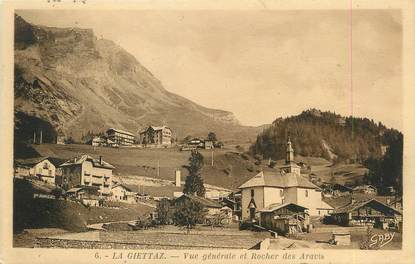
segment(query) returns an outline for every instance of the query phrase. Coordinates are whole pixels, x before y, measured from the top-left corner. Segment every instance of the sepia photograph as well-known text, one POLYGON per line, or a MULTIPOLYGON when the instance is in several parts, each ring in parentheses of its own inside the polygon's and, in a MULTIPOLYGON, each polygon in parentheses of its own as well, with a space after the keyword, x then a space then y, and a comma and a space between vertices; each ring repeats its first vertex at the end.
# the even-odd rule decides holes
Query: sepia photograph
MULTIPOLYGON (((404 114, 404 17, 401 9, 171 9, 135 9, 63 8, 49 9, 13 9, 12 35, 13 50, 11 99, 13 107, 12 158, 11 236, 13 249, 56 249, 129 250, 128 259, 139 259, 130 250, 186 250, 184 260, 235 260, 229 250, 248 250, 248 259, 278 259, 284 255, 272 255, 285 249, 284 259, 297 250, 369 252, 403 251, 403 239, 409 237, 403 225, 408 219, 404 205, 408 196, 404 191, 404 146, 406 121, 404 114), (188 250, 201 250, 209 254, 199 255, 188 250)), ((126 260, 122 251, 107 251, 108 255, 95 253, 95 259, 126 260)), ((306 255, 295 260, 324 260, 317 253, 306 255)), ((164 259, 162 251, 154 251, 149 259, 164 259)))

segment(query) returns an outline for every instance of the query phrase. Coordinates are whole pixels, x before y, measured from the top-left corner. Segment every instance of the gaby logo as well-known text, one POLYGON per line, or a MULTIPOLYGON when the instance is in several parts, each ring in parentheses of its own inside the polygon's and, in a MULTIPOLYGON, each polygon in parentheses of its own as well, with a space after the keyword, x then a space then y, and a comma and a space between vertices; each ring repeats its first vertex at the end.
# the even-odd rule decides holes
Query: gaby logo
POLYGON ((388 233, 380 234, 376 234, 372 236, 371 235, 369 246, 369 248, 373 249, 376 248, 381 248, 389 243, 393 240, 395 233, 396 232, 386 232, 388 233))

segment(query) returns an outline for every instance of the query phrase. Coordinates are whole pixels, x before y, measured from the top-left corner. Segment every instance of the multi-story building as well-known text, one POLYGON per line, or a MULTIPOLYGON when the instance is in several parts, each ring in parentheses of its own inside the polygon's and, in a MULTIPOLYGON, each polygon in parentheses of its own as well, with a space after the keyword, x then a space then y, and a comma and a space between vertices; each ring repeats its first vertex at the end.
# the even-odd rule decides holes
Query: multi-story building
POLYGON ((242 220, 257 219, 256 213, 272 205, 280 205, 288 203, 296 204, 304 207, 308 209, 308 213, 312 216, 323 216, 334 210, 331 206, 322 201, 321 189, 312 183, 305 177, 301 175, 299 166, 294 161, 294 152, 290 140, 287 141, 287 149, 286 164, 276 169, 262 171, 239 187, 242 192, 242 220))
POLYGON ((94 158, 88 155, 81 155, 73 158, 60 165, 62 176, 57 184, 60 185, 66 189, 69 189, 73 187, 86 186, 93 186, 98 187, 102 195, 110 195, 112 186, 112 172, 115 167, 108 163, 103 160, 101 155, 98 159, 94 158))
POLYGON ((144 130, 139 133, 140 143, 144 145, 162 145, 166 146, 171 145, 172 141, 172 132, 170 128, 166 126, 158 126, 160 127, 153 126, 149 126, 148 128, 144 130))
POLYGON ((107 130, 107 138, 112 142, 117 145, 131 145, 135 143, 135 138, 134 134, 127 131, 120 130, 120 129, 111 128, 107 130))

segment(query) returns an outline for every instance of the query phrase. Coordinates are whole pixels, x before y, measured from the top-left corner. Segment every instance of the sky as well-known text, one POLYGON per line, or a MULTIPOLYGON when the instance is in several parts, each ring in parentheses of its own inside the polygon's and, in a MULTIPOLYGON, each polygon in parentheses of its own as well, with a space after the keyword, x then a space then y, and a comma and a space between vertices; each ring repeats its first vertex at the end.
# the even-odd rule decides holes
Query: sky
POLYGON ((130 10, 107 11, 75 10, 18 10, 17 14, 33 24, 50 26, 92 28, 97 37, 112 40, 132 54, 161 81, 165 88, 204 106, 233 112, 238 120, 245 125, 258 125, 270 123, 278 117, 296 115, 309 108, 315 108, 340 114, 367 117, 401 130, 403 125, 402 116, 402 34, 401 13, 397 10, 354 10, 351 18, 349 10, 208 10, 130 10))

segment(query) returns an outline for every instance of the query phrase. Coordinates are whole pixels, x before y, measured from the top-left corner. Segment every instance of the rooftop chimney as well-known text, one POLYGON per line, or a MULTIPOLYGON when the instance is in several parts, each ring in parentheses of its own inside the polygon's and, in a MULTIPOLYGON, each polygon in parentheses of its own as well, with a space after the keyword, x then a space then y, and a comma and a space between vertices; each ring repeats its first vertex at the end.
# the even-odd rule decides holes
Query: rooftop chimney
POLYGON ((181 171, 178 169, 176 169, 175 172, 175 185, 176 187, 180 187, 181 185, 181 171))

